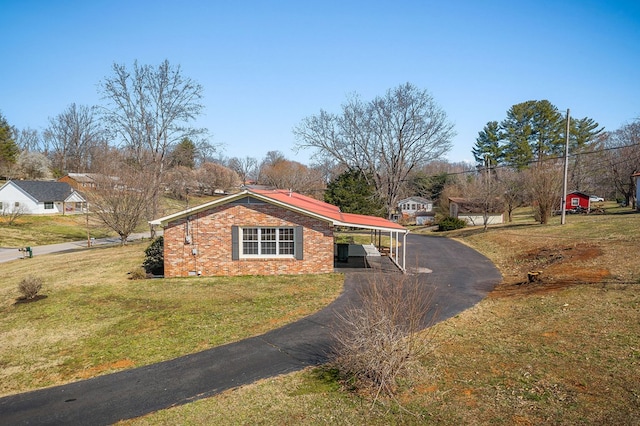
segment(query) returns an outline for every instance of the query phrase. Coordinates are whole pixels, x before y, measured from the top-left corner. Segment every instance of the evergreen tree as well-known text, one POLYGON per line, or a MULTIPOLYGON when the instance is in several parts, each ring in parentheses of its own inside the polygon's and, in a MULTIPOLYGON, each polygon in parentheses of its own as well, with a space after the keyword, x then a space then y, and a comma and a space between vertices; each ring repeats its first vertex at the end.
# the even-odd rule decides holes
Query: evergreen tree
POLYGON ((419 171, 413 175, 409 183, 409 187, 410 193, 429 199, 433 201, 438 201, 445 186, 451 182, 452 179, 448 172, 442 172, 436 175, 429 175, 423 171, 419 171))
POLYGON ((502 132, 499 123, 496 121, 489 121, 483 130, 479 132, 475 145, 472 151, 477 164, 484 166, 486 161, 489 160, 489 166, 493 167, 502 162, 503 154, 503 150, 501 145, 502 137, 502 132))
POLYGON ((328 184, 324 196, 324 201, 340 207, 341 211, 347 213, 353 213, 377 216, 384 216, 385 212, 384 204, 376 194, 374 186, 369 181, 364 173, 358 170, 347 170, 328 184))
POLYGON ((9 177, 12 167, 16 162, 20 151, 16 142, 15 142, 13 130, 3 115, 0 112, 0 176, 9 177))
POLYGON ((528 101, 514 105, 507 111, 507 117, 501 124, 504 134, 504 157, 506 163, 519 169, 525 168, 534 161, 540 162, 549 155, 562 155, 564 138, 563 118, 558 109, 547 100, 541 101, 528 101))

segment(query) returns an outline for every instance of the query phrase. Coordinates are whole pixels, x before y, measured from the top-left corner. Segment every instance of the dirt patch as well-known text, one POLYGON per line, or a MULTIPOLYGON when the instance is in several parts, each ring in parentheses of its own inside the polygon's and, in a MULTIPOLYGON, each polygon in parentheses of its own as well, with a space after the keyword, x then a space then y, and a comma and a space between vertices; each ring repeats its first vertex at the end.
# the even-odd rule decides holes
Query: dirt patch
POLYGON ((603 250, 596 245, 573 245, 569 246, 546 246, 532 249, 514 258, 510 270, 503 274, 504 279, 502 283, 496 287, 489 297, 509 297, 545 293, 580 284, 587 284, 600 283, 611 276, 610 271, 602 266, 597 260, 603 255, 603 250))
POLYGON ((82 371, 77 375, 81 378, 90 378, 100 374, 107 371, 114 371, 134 367, 135 363, 129 359, 123 359, 115 362, 102 364, 82 371))

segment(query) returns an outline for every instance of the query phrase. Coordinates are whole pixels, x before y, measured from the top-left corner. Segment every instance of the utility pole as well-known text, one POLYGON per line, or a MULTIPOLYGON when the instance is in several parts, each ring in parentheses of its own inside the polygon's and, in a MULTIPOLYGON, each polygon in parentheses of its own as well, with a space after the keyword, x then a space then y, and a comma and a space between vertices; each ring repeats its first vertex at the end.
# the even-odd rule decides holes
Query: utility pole
POLYGON ((567 109, 566 118, 566 140, 565 145, 564 168, 563 193, 561 204, 561 223, 563 226, 566 222, 566 204, 567 192, 568 170, 568 165, 569 143, 570 121, 570 111, 571 110, 567 109))

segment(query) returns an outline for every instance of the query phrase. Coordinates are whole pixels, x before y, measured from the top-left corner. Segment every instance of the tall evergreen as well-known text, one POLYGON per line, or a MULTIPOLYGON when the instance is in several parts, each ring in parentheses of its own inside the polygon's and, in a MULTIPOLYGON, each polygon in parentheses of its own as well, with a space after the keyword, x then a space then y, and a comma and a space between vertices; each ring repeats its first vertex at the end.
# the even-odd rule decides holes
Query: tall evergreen
POLYGON ((502 132, 499 123, 496 121, 490 121, 485 126, 483 130, 479 132, 476 142, 472 151, 475 160, 478 165, 484 166, 486 161, 488 161, 490 166, 494 167, 502 162, 503 154, 503 150, 501 145, 502 137, 502 132))

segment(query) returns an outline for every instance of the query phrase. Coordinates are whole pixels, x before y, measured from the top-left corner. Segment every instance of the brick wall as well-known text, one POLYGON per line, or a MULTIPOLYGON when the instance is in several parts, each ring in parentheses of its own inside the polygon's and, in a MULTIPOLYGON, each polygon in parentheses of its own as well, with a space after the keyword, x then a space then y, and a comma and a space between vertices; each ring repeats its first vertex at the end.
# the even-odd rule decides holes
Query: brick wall
POLYGON ((189 221, 185 218, 169 223, 164 231, 164 251, 165 277, 177 277, 194 275, 215 276, 296 274, 317 273, 328 273, 333 271, 334 251, 333 233, 331 224, 266 203, 247 204, 232 203, 212 208, 192 215, 189 221), (303 259, 297 260, 293 258, 257 259, 246 259, 232 260, 232 225, 243 227, 287 227, 303 226, 303 259), (191 242, 187 244, 187 227, 191 242))

